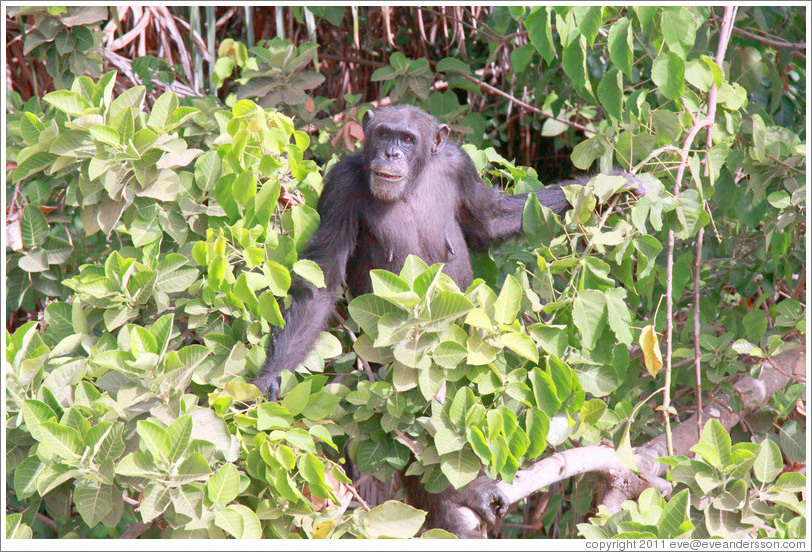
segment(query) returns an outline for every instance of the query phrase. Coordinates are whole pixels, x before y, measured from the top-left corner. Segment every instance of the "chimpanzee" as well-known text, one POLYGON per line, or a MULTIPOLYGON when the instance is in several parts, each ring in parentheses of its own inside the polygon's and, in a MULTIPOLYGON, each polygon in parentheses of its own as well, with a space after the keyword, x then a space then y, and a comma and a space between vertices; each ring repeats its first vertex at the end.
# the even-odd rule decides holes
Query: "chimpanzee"
MULTIPOLYGON (((299 278, 292 287, 292 302, 285 314, 286 325, 271 336, 266 360, 254 384, 274 401, 278 397, 280 373, 301 363, 326 325, 341 287, 345 282, 354 297, 371 291, 370 269, 383 269, 399 273, 408 254, 415 254, 429 264, 444 263, 444 270, 463 290, 473 281, 469 252, 518 234, 522 228, 522 215, 527 195, 506 196, 482 182, 470 157, 455 143, 446 140, 449 128, 418 107, 402 105, 381 108, 364 119, 364 152, 341 159, 328 173, 317 208, 322 221, 309 243, 303 256, 316 262, 323 270, 326 286, 320 289, 299 278)), ((481 475, 461 492, 450 489, 436 496, 410 488, 420 483, 407 479, 406 495, 417 506, 430 509, 427 525, 463 532, 452 518, 456 504, 469 507, 488 523, 505 514, 508 503, 489 477, 481 475)), ((570 207, 560 186, 575 182, 566 182, 533 192, 541 203, 560 215, 570 207)))

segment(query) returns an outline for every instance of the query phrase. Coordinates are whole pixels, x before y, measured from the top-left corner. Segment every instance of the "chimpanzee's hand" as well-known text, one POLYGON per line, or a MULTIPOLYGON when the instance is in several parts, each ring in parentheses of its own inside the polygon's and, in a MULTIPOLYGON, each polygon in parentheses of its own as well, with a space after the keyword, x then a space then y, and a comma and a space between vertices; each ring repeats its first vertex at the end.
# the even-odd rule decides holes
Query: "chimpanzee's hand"
POLYGON ((266 394, 271 402, 276 402, 278 397, 280 388, 281 374, 268 374, 262 375, 261 373, 252 383, 264 394, 266 394))
POLYGON ((458 494, 456 502, 461 505, 469 508, 475 512, 488 524, 494 524, 506 514, 509 503, 507 496, 499 489, 497 482, 484 475, 481 475, 467 486, 464 492, 458 494))

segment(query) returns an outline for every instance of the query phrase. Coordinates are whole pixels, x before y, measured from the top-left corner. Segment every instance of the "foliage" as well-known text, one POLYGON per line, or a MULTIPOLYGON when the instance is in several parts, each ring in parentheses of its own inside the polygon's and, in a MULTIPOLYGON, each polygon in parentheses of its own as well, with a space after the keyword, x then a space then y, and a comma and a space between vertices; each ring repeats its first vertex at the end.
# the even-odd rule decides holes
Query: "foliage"
POLYGON ((108 8, 104 6, 70 6, 9 8, 8 15, 17 18, 31 16, 33 28, 25 37, 23 53, 43 60, 48 74, 51 78, 56 89, 69 88, 76 75, 84 75, 86 72, 93 76, 100 76, 102 59, 99 53, 102 34, 93 32, 94 24, 108 19, 108 8))
MULTIPOLYGON (((627 501, 622 511, 609 516, 604 507, 590 524, 579 524, 579 530, 586 538, 777 538, 806 539, 806 476, 798 472, 783 472, 782 451, 774 440, 766 439, 760 443, 743 442, 732 444, 729 436, 717 420, 708 420, 698 442, 691 450, 697 454, 693 459, 682 455, 660 459, 669 465, 668 479, 677 483, 668 503, 654 488, 644 491, 636 502, 627 501)), ((783 450, 788 457, 793 451, 783 450)))
MULTIPOLYGON (((10 93, 7 118, 7 317, 28 314, 7 326, 6 403, 9 536, 111 537, 144 521, 147 537, 414 537, 426 515, 394 499, 369 510, 353 508, 346 459, 383 482, 403 468, 434 492, 467 484, 480 470, 505 480, 550 451, 609 440, 622 452, 664 431, 649 399, 663 386, 656 361, 664 318, 666 234, 675 231, 673 387, 689 390, 671 405, 676 419, 688 412, 697 393, 726 393, 734 410, 742 408, 730 382, 750 370, 749 362, 791 349, 806 334, 803 278, 806 157, 804 67, 786 52, 734 34, 724 64, 714 62, 720 10, 706 7, 491 7, 459 50, 418 54, 405 49, 416 26, 398 26, 370 76, 377 90, 398 101, 418 104, 450 125, 484 179, 515 194, 536 190, 550 177, 503 154, 522 135, 569 155, 567 165, 602 171, 585 185, 565 188, 572 209, 559 218, 531 197, 522 216, 525 238, 474 256, 475 283, 462 291, 436 266, 411 257, 399 274, 372 271, 373 293, 350 299, 342 326, 325 333, 297 372, 283 374, 280 403, 268 403, 250 383, 264 360, 267 335, 282 319, 292 277, 324 285, 319 267, 297 256, 320 221, 314 208, 333 154, 355 147, 369 96, 323 96, 329 64, 315 61, 333 42, 274 39, 249 48, 237 36, 220 40, 213 84, 225 98, 186 98, 153 89, 177 77, 160 57, 141 57, 131 63, 143 86, 123 86, 120 71, 62 82, 41 98, 10 93), (719 91, 713 139, 706 149, 696 139, 688 151, 686 178, 674 189, 680 148, 693 124, 706 113, 712 83, 719 91), (704 392, 694 388, 691 280, 699 229, 708 229, 699 266, 699 348, 704 392), (491 102, 480 68, 493 68, 508 94, 523 100, 491 102), (634 170, 645 195, 636 199, 610 168, 634 170), (43 526, 37 512, 54 521, 56 530, 43 526), (380 366, 372 377, 362 370, 370 362, 380 366)), ((578 525, 592 512, 593 487, 568 483, 520 505, 507 519, 516 523, 545 502, 539 533, 566 536, 738 536, 803 537, 801 477, 785 467, 806 461, 797 407, 805 386, 796 384, 775 395, 747 430, 729 435, 709 421, 693 457, 664 458, 676 487, 669 502, 648 491, 619 513, 578 525)), ((64 77, 90 72, 100 34, 85 7, 61 13, 30 7, 16 14, 35 25, 30 53, 64 77)), ((784 25, 794 34, 799 16, 789 7, 743 7, 735 25, 755 30, 784 25)), ((336 8, 297 8, 296 17, 314 13, 324 34, 359 15, 336 8)))

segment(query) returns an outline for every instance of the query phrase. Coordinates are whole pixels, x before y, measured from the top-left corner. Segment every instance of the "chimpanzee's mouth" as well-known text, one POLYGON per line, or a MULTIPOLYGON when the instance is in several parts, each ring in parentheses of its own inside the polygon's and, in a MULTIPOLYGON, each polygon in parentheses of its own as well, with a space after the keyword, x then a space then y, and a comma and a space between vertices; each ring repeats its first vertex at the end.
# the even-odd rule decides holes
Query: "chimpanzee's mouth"
POLYGON ((376 178, 383 179, 381 180, 396 181, 402 179, 402 175, 388 173, 382 172, 374 172, 376 178))

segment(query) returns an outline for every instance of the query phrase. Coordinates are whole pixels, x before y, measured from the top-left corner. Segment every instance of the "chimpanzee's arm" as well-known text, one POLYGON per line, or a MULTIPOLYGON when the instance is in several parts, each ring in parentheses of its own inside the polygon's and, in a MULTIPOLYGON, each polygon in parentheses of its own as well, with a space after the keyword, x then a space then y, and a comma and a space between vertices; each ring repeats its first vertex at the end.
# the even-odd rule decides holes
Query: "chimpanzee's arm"
POLYGON ((357 185, 361 177, 360 164, 357 157, 350 157, 343 160, 332 168, 326 178, 323 192, 318 204, 318 209, 321 219, 320 225, 309 242, 303 257, 315 261, 324 272, 325 288, 319 288, 301 278, 296 278, 291 287, 292 303, 284 314, 285 327, 274 329, 269 341, 267 358, 253 383, 272 400, 276 400, 279 390, 279 377, 282 371, 295 369, 304 359, 326 326, 340 288, 345 279, 347 262, 355 247, 358 232, 357 185))
MULTIPOLYGON (((472 247, 477 249, 518 234, 522 231, 522 215, 528 194, 508 196, 490 187, 481 180, 471 159, 460 149, 463 159, 459 157, 454 165, 457 169, 456 179, 459 183, 458 190, 458 218, 467 242, 472 247)), ((585 185, 591 178, 587 176, 559 182, 531 192, 540 203, 559 215, 571 208, 562 188, 571 185, 585 185)), ((640 182, 633 174, 621 171, 614 171, 610 173, 624 176, 628 182, 626 189, 639 197, 645 194, 645 190, 640 182)))
MULTIPOLYGON (((505 195, 485 184, 480 178, 472 161, 464 151, 458 150, 459 154, 454 165, 457 171, 455 176, 458 182, 458 218, 467 242, 469 246, 478 249, 518 234, 522 231, 522 217, 527 195, 523 194, 511 196, 505 195)), ((565 212, 570 206, 560 185, 552 185, 532 192, 542 204, 558 214, 565 212)), ((577 182, 566 182, 572 184, 577 182)))

